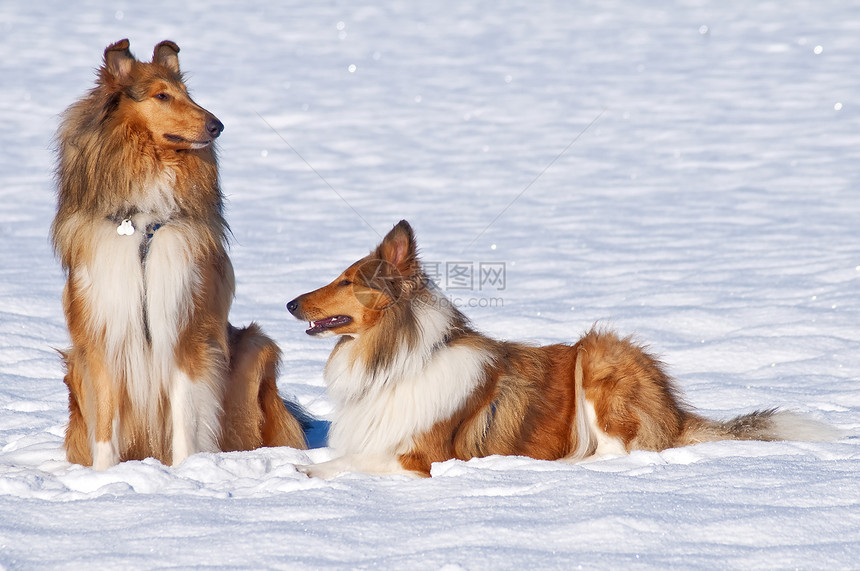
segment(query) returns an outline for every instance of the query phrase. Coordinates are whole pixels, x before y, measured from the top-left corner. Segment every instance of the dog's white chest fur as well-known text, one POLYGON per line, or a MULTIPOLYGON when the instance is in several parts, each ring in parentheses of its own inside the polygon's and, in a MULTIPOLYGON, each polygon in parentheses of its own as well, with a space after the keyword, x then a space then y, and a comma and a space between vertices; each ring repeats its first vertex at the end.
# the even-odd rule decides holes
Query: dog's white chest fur
POLYGON ((325 378, 336 409, 329 437, 330 445, 341 454, 379 455, 386 456, 406 453, 412 448, 412 438, 431 429, 433 425, 455 413, 483 379, 485 367, 492 357, 485 352, 465 345, 446 346, 440 343, 449 327, 448 316, 436 306, 419 309, 426 314, 420 322, 425 325, 419 344, 411 350, 402 345, 396 349, 397 353, 392 365, 373 376, 352 353, 352 342, 344 343, 332 354, 326 366, 325 378))
POLYGON ((113 374, 124 381, 133 404, 139 410, 154 413, 158 392, 153 390, 153 384, 167 389, 173 375, 174 353, 179 333, 187 323, 192 309, 192 293, 198 285, 199 276, 192 258, 191 245, 181 225, 163 224, 156 230, 151 215, 137 214, 129 218, 134 233, 117 233, 117 221, 106 219, 93 222, 90 249, 92 253, 89 263, 75 268, 76 288, 88 301, 90 327, 92 331, 104 331, 104 349, 108 363, 113 364, 113 374))

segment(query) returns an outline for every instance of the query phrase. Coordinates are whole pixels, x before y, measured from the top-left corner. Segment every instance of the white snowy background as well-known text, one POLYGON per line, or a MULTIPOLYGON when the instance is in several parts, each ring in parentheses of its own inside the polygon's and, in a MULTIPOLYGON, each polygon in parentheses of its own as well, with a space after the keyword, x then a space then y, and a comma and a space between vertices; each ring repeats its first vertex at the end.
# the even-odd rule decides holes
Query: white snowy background
POLYGON ((9 569, 153 567, 493 569, 498 568, 856 568, 860 563, 860 153, 860 8, 852 2, 730 0, 534 2, 164 2, 0 2, 0 567, 9 569), (325 421, 330 413, 321 371, 333 341, 309 339, 284 308, 286 300, 330 281, 402 217, 413 223, 426 261, 445 263, 470 263, 477 275, 473 289, 448 290, 479 328, 495 336, 539 343, 572 341, 596 322, 636 335, 665 360, 691 403, 708 415, 723 418, 775 404, 801 411, 846 431, 835 443, 721 442, 571 465, 502 457, 436 464, 430 480, 350 475, 327 482, 301 476, 293 465, 330 457, 331 450, 265 449, 246 453, 200 454, 172 469, 153 461, 129 462, 100 473, 65 462, 62 441, 68 403, 56 349, 69 343, 59 300, 64 279, 47 239, 54 208, 52 137, 62 111, 91 87, 105 45, 126 37, 145 61, 159 40, 175 40, 193 97, 225 122, 220 152, 238 287, 232 322, 258 321, 285 351, 280 390, 325 421), (480 263, 505 263, 505 289, 479 288, 480 263))

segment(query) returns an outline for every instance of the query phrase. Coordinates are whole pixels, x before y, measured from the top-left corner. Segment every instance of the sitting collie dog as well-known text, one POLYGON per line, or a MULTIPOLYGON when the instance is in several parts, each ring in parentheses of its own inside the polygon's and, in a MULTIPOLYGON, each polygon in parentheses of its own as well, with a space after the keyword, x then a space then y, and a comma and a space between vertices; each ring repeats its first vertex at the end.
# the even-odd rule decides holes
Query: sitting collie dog
POLYGON ((279 348, 254 325, 236 330, 227 321, 234 290, 234 273, 225 249, 228 227, 223 216, 214 143, 224 128, 220 120, 190 99, 179 68, 177 45, 167 40, 156 45, 151 63, 138 62, 130 53, 127 39, 107 47, 95 89, 67 110, 58 132, 58 210, 52 226, 53 245, 67 275, 62 302, 73 347, 63 353, 70 396, 70 419, 64 440, 68 461, 104 469, 124 460, 151 457, 174 466, 193 453, 284 445, 304 448, 303 429, 278 395, 276 384, 279 348))
POLYGON ((561 344, 539 347, 493 340, 474 330, 466 319, 432 283, 419 265, 413 231, 406 221, 399 222, 372 253, 349 267, 329 285, 300 296, 286 305, 296 318, 310 322, 307 334, 318 337, 341 335, 326 364, 324 378, 335 407, 330 433, 330 445, 341 456, 327 462, 299 468, 308 475, 329 478, 343 472, 402 473, 429 476, 432 462, 495 455, 522 455, 540 459, 573 461, 609 453, 622 454, 634 450, 659 450, 702 442, 726 439, 750 440, 825 439, 834 436, 829 427, 790 412, 771 410, 755 412, 726 422, 712 421, 695 414, 682 403, 673 384, 658 361, 631 340, 593 329, 573 345, 561 344))

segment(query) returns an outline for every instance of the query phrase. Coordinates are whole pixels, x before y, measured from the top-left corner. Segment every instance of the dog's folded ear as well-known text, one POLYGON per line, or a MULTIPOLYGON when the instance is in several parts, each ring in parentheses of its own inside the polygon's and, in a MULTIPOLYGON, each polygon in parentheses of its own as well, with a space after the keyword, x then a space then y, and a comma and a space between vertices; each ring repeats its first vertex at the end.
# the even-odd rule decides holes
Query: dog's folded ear
POLYGON ((413 230, 406 220, 400 220, 385 237, 378 247, 376 253, 376 257, 387 262, 396 268, 402 277, 412 276, 417 269, 417 249, 413 230))
POLYGON ((177 44, 166 39, 155 46, 153 54, 152 62, 162 65, 175 73, 180 73, 178 54, 180 50, 177 44))
POLYGON ((113 79, 117 80, 121 80, 130 74, 135 60, 129 49, 130 44, 128 39, 123 39, 107 47, 104 53, 104 68, 113 79))

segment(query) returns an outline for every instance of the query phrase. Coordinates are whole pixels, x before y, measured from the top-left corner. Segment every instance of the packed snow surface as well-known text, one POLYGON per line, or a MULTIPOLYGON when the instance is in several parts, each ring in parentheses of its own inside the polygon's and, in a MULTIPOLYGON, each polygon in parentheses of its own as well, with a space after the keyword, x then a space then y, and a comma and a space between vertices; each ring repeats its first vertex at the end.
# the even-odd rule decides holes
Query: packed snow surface
POLYGON ((0 568, 155 568, 160 567, 485 569, 508 568, 852 568, 860 561, 860 84, 860 11, 853 2, 780 1, 392 2, 4 2, 0 6, 0 568), (101 473, 65 462, 62 444, 68 401, 56 348, 69 344, 59 297, 65 280, 47 239, 55 204, 52 139, 62 111, 92 86, 104 46, 126 37, 141 60, 163 39, 176 40, 192 95, 227 126, 218 144, 238 286, 232 322, 259 322, 285 351, 279 389, 319 418, 311 451, 280 449, 196 455, 174 468, 150 461, 124 463, 101 473), (843 430, 834 443, 721 442, 566 465, 514 456, 437 463, 429 480, 351 474, 329 481, 306 478, 294 465, 331 458, 322 430, 331 413, 321 373, 333 340, 312 340, 284 308, 285 301, 326 283, 373 247, 392 225, 405 217, 416 229, 424 260, 448 295, 489 335, 538 343, 572 341, 595 323, 637 336, 664 360, 690 402, 708 416, 725 418, 763 407, 782 405, 843 430))

